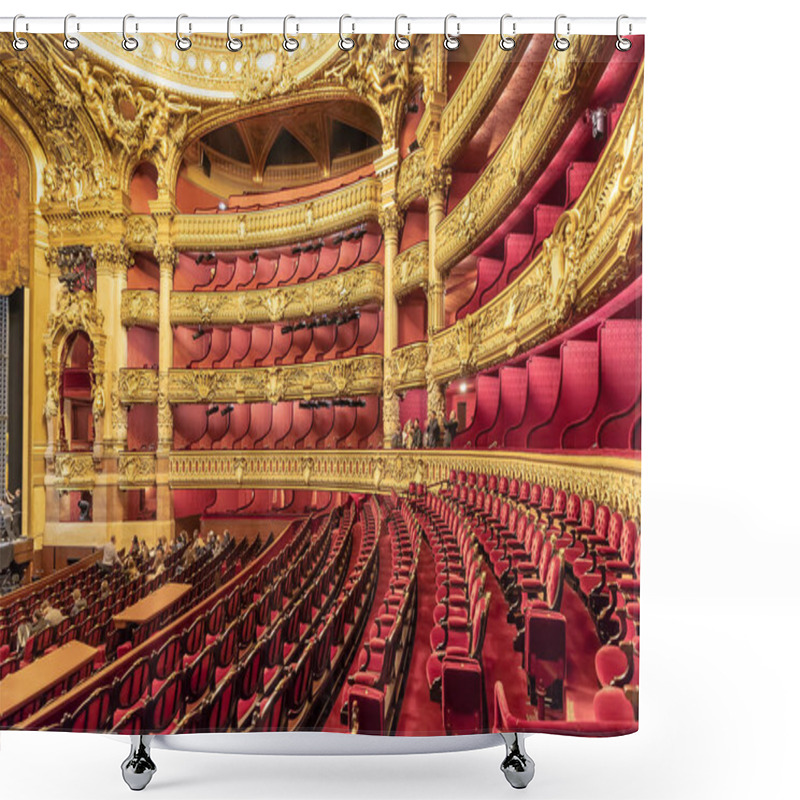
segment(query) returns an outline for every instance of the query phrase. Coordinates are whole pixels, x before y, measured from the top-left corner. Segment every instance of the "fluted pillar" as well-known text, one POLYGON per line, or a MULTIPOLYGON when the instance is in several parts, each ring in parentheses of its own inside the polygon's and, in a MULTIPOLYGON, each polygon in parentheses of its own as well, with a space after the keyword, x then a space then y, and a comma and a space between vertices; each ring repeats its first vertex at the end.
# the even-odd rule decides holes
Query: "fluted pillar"
POLYGON ((173 274, 177 259, 177 251, 168 244, 157 244, 154 250, 155 257, 158 262, 160 272, 159 295, 159 370, 158 379, 157 450, 156 476, 157 494, 157 521, 170 527, 173 523, 173 508, 172 495, 169 483, 169 455, 172 448, 173 436, 173 416, 168 394, 169 372, 173 362, 173 333, 170 321, 170 301, 173 285, 173 274))
POLYGON ((383 331, 384 370, 383 422, 384 446, 390 448, 393 435, 399 430, 399 399, 389 378, 390 368, 394 350, 398 343, 398 306, 393 286, 394 262, 398 252, 399 232, 402 226, 402 214, 393 201, 382 210, 380 220, 384 238, 384 308, 383 331))

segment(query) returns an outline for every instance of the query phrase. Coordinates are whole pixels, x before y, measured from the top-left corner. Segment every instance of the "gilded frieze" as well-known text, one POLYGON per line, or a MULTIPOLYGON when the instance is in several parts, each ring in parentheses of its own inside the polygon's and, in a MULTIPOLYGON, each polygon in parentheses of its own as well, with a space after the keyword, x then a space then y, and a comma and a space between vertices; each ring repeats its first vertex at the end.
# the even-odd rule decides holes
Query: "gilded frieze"
POLYGON ((238 325, 275 322, 296 319, 374 304, 383 303, 383 265, 371 263, 345 271, 335 276, 291 286, 236 292, 172 292, 170 306, 170 319, 172 324, 191 324, 238 325))
POLYGON ((169 373, 169 403, 241 402, 265 402, 275 403, 286 400, 372 395, 380 394, 383 380, 382 356, 366 355, 332 361, 263 368, 223 369, 212 370, 198 369, 172 369, 169 373))
POLYGON ((427 342, 423 341, 411 344, 394 350, 392 356, 386 363, 385 391, 394 392, 402 392, 412 388, 418 388, 426 386, 427 342))
POLYGON ((121 314, 122 324, 127 327, 136 326, 142 326, 157 329, 159 320, 159 297, 158 292, 147 290, 123 290, 121 300, 121 314))
POLYGON ((172 488, 312 488, 326 490, 369 492, 404 491, 411 481, 435 484, 448 480, 451 469, 500 474, 544 485, 552 485, 608 505, 634 520, 640 517, 641 491, 640 464, 639 460, 599 456, 548 455, 520 452, 435 450, 419 451, 375 450, 369 451, 329 450, 325 451, 177 451, 170 454, 169 482, 172 488))
POLYGON ((92 453, 56 453, 54 473, 56 485, 62 488, 89 488, 94 485, 96 478, 95 462, 92 453))
POLYGON ((429 371, 441 383, 503 361, 548 339, 578 319, 595 310, 604 297, 632 278, 641 265, 642 173, 642 76, 640 72, 615 130, 592 176, 575 205, 561 216, 535 259, 515 281, 483 307, 433 337, 431 341, 429 371))
POLYGON ((156 403, 158 398, 158 373, 156 369, 125 368, 119 370, 118 379, 119 402, 123 405, 138 403, 156 403))
POLYGON ((421 148, 414 151, 401 161, 397 182, 397 203, 401 208, 405 208, 416 198, 422 195, 422 189, 424 181, 426 158, 426 152, 421 148))
POLYGON ((308 201, 261 211, 242 213, 198 214, 178 214, 173 219, 170 242, 179 250, 208 250, 241 249, 284 245, 326 235, 366 221, 377 219, 380 211, 380 181, 374 178, 367 178, 344 188, 308 201))
POLYGON ((118 484, 121 489, 139 488, 154 485, 156 480, 156 464, 155 455, 150 453, 135 453, 127 452, 119 454, 118 461, 118 484))
POLYGON ((576 320, 594 311, 603 298, 632 278, 641 265, 642 141, 642 75, 640 71, 619 122, 590 180, 575 205, 561 216, 535 259, 515 281, 483 307, 432 337, 429 370, 440 383, 491 366, 545 341, 576 320))
POLYGON ((422 241, 403 251, 395 257, 393 267, 393 288, 396 297, 400 298, 416 288, 427 288, 428 281, 429 255, 428 241, 422 241))
POLYGON ((435 262, 438 269, 444 273, 466 256, 494 230, 542 172, 586 105, 597 82, 602 74, 613 43, 608 37, 574 36, 568 50, 561 52, 551 49, 520 112, 495 156, 465 196, 437 227, 435 262))

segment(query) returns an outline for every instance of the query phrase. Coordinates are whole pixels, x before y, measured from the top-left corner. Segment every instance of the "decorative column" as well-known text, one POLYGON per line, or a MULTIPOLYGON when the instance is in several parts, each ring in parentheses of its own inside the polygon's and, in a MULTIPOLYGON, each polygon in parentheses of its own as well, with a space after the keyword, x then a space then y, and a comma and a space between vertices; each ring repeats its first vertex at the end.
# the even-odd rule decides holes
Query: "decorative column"
POLYGON ((445 209, 446 193, 451 181, 451 172, 438 166, 426 169, 426 179, 422 191, 428 202, 428 238, 429 242, 428 285, 428 329, 429 337, 444 328, 445 322, 444 293, 444 283, 443 276, 436 266, 437 241, 436 232, 437 227, 445 217, 445 209))
POLYGON ((391 378, 393 353, 398 343, 398 306, 393 287, 393 279, 394 261, 398 252, 399 232, 403 222, 401 212, 393 202, 381 211, 380 224, 383 230, 384 240, 384 315, 383 322, 384 378, 383 416, 384 447, 391 447, 391 439, 399 429, 399 398, 395 391, 391 378))
MULTIPOLYGON (((103 470, 110 473, 116 472, 118 452, 126 447, 127 425, 121 426, 119 413, 115 411, 114 395, 118 373, 127 363, 127 332, 122 322, 121 312, 122 292, 127 286, 127 270, 133 259, 130 251, 118 241, 94 245, 92 251, 95 261, 97 278, 96 293, 96 307, 103 314, 106 345, 105 364, 98 363, 97 346, 95 342, 94 365, 95 369, 92 410, 95 426, 95 443, 94 448, 96 463, 103 459, 103 470)), ((94 522, 119 523, 123 520, 122 497, 116 483, 95 484, 93 495, 93 518, 94 522)))
POLYGON ((168 394, 169 372, 173 362, 173 333, 170 321, 170 302, 173 285, 173 273, 178 257, 177 251, 170 244, 157 244, 154 250, 154 255, 159 264, 160 274, 159 297, 159 363, 158 388, 157 439, 156 477, 157 493, 157 521, 171 530, 173 523, 173 508, 172 495, 169 483, 169 457, 173 442, 173 416, 168 394))

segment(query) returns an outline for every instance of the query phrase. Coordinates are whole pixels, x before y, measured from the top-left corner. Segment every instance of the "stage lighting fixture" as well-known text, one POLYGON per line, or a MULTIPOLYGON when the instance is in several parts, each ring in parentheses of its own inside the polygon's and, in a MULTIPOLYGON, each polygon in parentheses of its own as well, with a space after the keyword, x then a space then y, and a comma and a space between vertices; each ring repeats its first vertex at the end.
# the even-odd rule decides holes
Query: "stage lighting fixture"
POLYGON ((213 405, 206 410, 206 414, 208 418, 209 417, 219 411, 219 406, 217 405, 213 405))
POLYGON ((203 336, 208 332, 201 327, 203 326, 198 326, 198 328, 196 332, 192 335, 193 340, 197 340, 203 336))
POLYGON ((228 404, 221 410, 221 414, 224 416, 229 415, 234 409, 234 405, 232 404, 228 404))

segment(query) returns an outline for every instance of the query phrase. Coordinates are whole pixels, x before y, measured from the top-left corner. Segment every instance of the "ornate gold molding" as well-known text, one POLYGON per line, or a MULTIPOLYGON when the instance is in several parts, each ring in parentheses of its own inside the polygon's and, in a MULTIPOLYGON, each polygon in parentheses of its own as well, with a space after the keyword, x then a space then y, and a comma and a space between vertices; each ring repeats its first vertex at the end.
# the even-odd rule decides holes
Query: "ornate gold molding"
POLYGON ((59 488, 71 489, 92 488, 96 480, 96 470, 95 461, 91 453, 57 453, 55 457, 55 468, 54 472, 55 482, 59 488))
POLYGON ((444 272, 466 256, 496 228, 544 169, 584 108, 607 63, 614 41, 606 36, 574 36, 567 51, 550 50, 523 107, 495 156, 466 195, 437 227, 435 261, 437 269, 444 272))
POLYGON ((387 360, 385 369, 386 375, 384 385, 384 392, 402 392, 412 388, 418 388, 426 386, 427 342, 423 341, 411 344, 394 350, 391 359, 387 360))
POLYGON ((451 164, 464 144, 487 116, 493 105, 494 98, 514 63, 514 54, 523 53, 531 37, 524 35, 518 37, 514 50, 506 51, 498 47, 495 38, 486 36, 458 87, 444 108, 441 120, 441 145, 440 154, 442 163, 451 164))
POLYGON ((202 369, 172 369, 169 373, 169 403, 232 402, 265 402, 275 403, 285 400, 371 395, 380 394, 383 380, 383 358, 378 355, 366 355, 332 361, 263 368, 206 370, 202 369))
POLYGON ((383 265, 372 263, 351 269, 334 276, 291 286, 238 292, 172 292, 170 306, 170 320, 172 324, 196 324, 239 325, 281 321, 295 319, 373 304, 380 304, 383 300, 383 265))
POLYGON ((419 287, 427 290, 428 280, 429 252, 427 241, 422 241, 395 256, 393 267, 393 288, 395 296, 399 298, 419 287))
POLYGON ((242 213, 196 214, 179 214, 174 216, 171 231, 171 244, 180 250, 206 250, 243 249, 282 245, 316 238, 370 220, 378 219, 380 211, 380 180, 368 178, 344 188, 308 201, 267 210, 242 213))
POLYGON ((136 326, 142 326, 150 328, 157 328, 159 323, 159 293, 151 290, 136 290, 128 289, 122 291, 121 306, 121 316, 122 324, 127 327, 136 326))
POLYGON ((638 460, 600 456, 554 455, 501 451, 475 451, 434 450, 418 451, 374 450, 288 451, 173 451, 170 456, 169 482, 172 488, 310 488, 340 491, 379 492, 404 491, 412 481, 436 484, 447 480, 452 469, 504 475, 545 485, 552 485, 605 504, 631 518, 640 518, 641 490, 640 464, 638 460))
POLYGON ((499 363, 550 338, 576 320, 594 311, 603 299, 633 277, 641 264, 642 194, 642 74, 640 70, 618 124, 590 180, 575 205, 561 216, 535 259, 516 280, 487 304, 432 338, 429 357, 429 371, 440 383, 499 363))
POLYGON ((118 458, 118 484, 120 489, 129 489, 140 488, 155 485, 156 481, 156 458, 154 454, 125 452, 120 454, 118 458))
POLYGON ((158 226, 156 219, 149 215, 140 214, 128 216, 126 220, 125 235, 125 243, 131 251, 153 251, 156 245, 158 226))
POLYGON ((421 148, 409 154, 400 164, 397 182, 397 204, 404 209, 416 198, 422 195, 422 190, 425 176, 426 152, 421 148))
POLYGON ((158 371, 153 369, 125 368, 119 370, 118 379, 119 402, 123 405, 138 403, 156 403, 158 399, 158 371))

